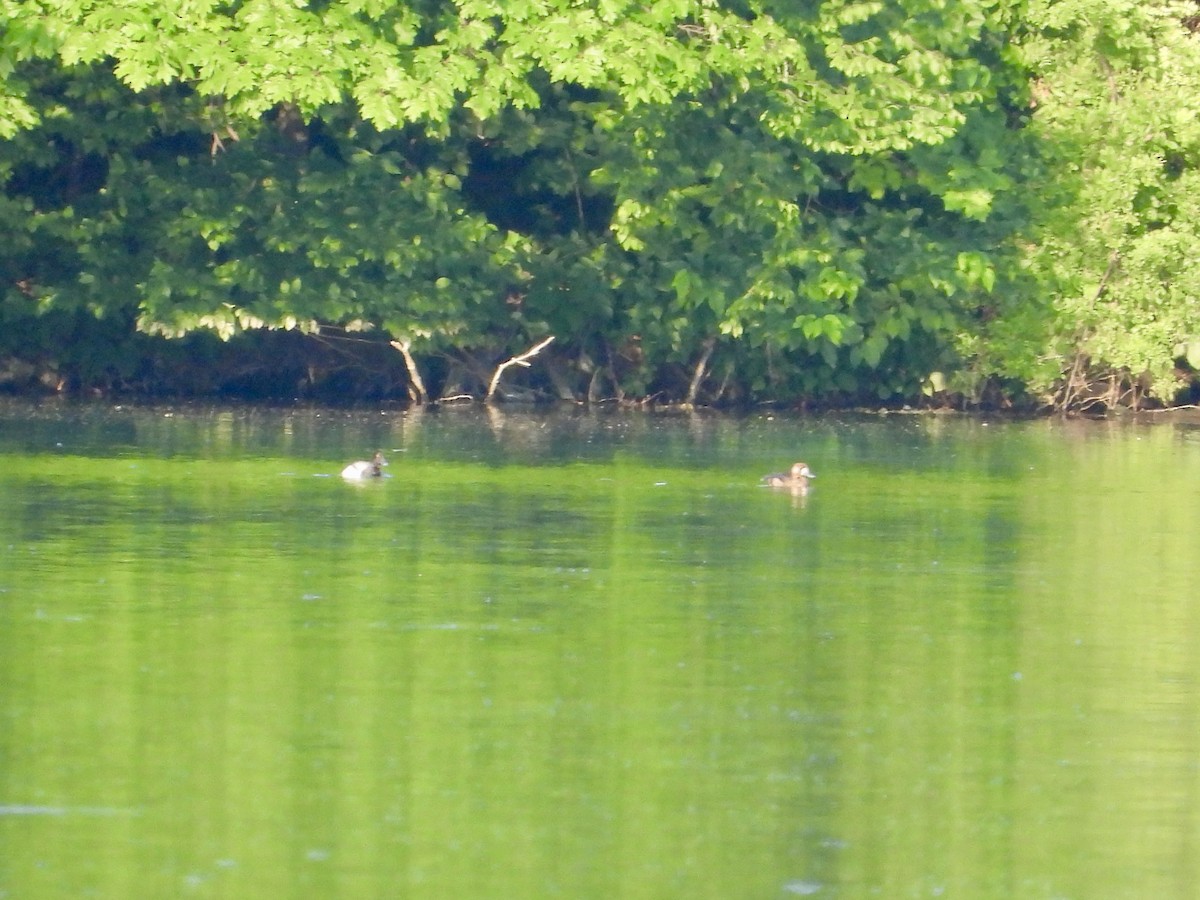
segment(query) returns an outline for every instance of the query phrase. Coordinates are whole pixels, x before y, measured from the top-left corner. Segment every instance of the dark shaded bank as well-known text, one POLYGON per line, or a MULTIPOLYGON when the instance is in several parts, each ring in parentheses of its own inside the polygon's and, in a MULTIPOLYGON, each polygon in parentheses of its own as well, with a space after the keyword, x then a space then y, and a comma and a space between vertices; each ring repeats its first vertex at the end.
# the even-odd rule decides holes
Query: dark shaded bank
MULTIPOLYGON (((496 400, 528 403, 611 402, 633 406, 704 406, 731 410, 766 407, 819 410, 908 408, 1000 411, 1021 414, 1063 410, 1057 399, 1045 403, 1027 393, 1019 382, 991 381, 975 398, 947 392, 881 397, 875 393, 751 396, 727 376, 698 382, 695 368, 664 366, 647 378, 624 379, 636 362, 615 353, 606 366, 588 367, 585 355, 561 342, 514 366, 511 357, 462 350, 424 356, 418 361, 428 397, 418 397, 404 359, 383 333, 351 333, 327 327, 318 333, 264 329, 244 332, 224 341, 211 331, 196 331, 177 339, 145 334, 121 317, 98 318, 86 312, 50 314, 0 323, 0 395, 31 398, 53 396, 120 399, 311 403, 338 405, 378 402, 406 405, 421 400, 484 399, 494 382, 496 400)), ((1075 392, 1066 411, 1100 414, 1116 410, 1163 408, 1111 379, 1099 379, 1075 392)), ((1176 398, 1178 407, 1200 403, 1200 383, 1176 398)))
MULTIPOLYGON (((114 316, 100 318, 84 312, 57 312, 0 323, 0 394, 22 397, 52 396, 182 400, 297 401, 332 404, 385 401, 406 404, 417 399, 405 360, 383 333, 350 333, 326 327, 319 333, 267 329, 247 331, 224 341, 211 331, 196 331, 175 339, 141 333, 130 320, 114 316)), ((423 356, 418 361, 429 401, 485 397, 495 379, 497 400, 528 402, 614 402, 637 405, 693 404, 731 409, 772 405, 787 408, 835 408, 916 405, 1032 410, 1035 405, 1021 398, 1016 386, 994 386, 980 402, 969 404, 949 395, 879 397, 873 394, 750 396, 727 375, 698 382, 694 367, 665 365, 650 373, 630 374, 645 361, 616 350, 604 366, 593 364, 578 349, 560 341, 523 363, 505 367, 499 380, 494 376, 510 355, 463 350, 423 356)))
POLYGON ((267 330, 248 332, 226 341, 211 332, 198 331, 180 338, 169 339, 138 332, 129 322, 80 314, 53 313, 43 317, 22 319, 20 329, 5 329, 0 338, 0 393, 19 396, 62 394, 67 396, 271 400, 302 399, 329 403, 362 400, 407 400, 407 378, 402 358, 382 339, 267 330))

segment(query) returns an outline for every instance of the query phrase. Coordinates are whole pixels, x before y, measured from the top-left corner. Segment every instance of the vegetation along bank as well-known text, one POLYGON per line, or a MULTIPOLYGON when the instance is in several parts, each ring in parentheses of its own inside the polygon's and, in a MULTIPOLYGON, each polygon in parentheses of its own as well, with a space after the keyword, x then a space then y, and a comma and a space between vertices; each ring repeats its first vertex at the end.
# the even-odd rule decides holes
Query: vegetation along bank
POLYGON ((1196 399, 1200 358, 1200 269, 1189 263, 1200 229, 1200 7, 1192 0, 896 0, 855 2, 474 0, 145 3, 128 0, 0 0, 0 390, 432 401, 454 395, 729 404, 905 403, 1075 408, 1177 403, 1196 399))

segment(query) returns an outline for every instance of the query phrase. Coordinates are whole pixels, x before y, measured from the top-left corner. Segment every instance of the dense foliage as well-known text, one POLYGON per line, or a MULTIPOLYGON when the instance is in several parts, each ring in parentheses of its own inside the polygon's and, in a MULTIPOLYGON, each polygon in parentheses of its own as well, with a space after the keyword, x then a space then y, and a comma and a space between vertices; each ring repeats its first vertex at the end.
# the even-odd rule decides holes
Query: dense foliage
POLYGON ((1055 202, 1046 208, 1032 262, 1055 305, 1047 341, 1030 340, 1028 346, 1044 354, 1040 372, 1031 369, 1033 383, 1055 392, 1059 404, 1070 405, 1097 399, 1136 403, 1145 392, 1168 400, 1200 370, 1200 275, 1190 261, 1190 249, 1200 238, 1200 51, 1194 31, 1200 9, 1193 3, 1142 3, 1114 0, 1100 4, 1070 0, 1042 0, 1036 13, 1042 31, 1028 41, 1029 58, 1038 76, 1033 88, 1038 111, 1033 123, 1052 156, 1055 202))
POLYGON ((0 354, 12 360, 6 373, 103 388, 213 387, 215 380, 169 374, 230 364, 204 332, 241 339, 279 391, 405 392, 417 399, 485 390, 497 365, 553 336, 556 341, 513 384, 574 398, 658 396, 690 402, 907 400, 924 394, 1004 401, 1027 390, 1068 403, 1089 395, 1088 380, 1112 372, 1165 398, 1175 390, 1175 357, 1200 357, 1195 296, 1182 252, 1198 219, 1190 183, 1197 152, 1195 117, 1185 104, 1163 105, 1162 93, 1194 98, 1199 59, 1184 10, 1162 4, 904 0, 820 3, 429 0, 408 5, 376 0, 0 0, 0 228, 0 354), (281 344, 263 329, 292 332, 281 344))

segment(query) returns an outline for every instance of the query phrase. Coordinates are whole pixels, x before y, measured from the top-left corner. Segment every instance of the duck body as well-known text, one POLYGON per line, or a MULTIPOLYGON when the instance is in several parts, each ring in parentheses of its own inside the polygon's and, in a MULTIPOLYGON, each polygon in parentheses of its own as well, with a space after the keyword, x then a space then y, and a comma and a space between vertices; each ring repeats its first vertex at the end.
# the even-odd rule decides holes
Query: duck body
POLYGON ((361 460, 350 463, 342 470, 341 475, 344 479, 356 481, 382 477, 382 467, 388 464, 379 450, 374 455, 370 461, 361 460))
POLYGON ((809 480, 816 477, 805 462, 796 462, 787 473, 774 473, 763 476, 762 480, 767 486, 774 487, 800 489, 807 489, 809 480))

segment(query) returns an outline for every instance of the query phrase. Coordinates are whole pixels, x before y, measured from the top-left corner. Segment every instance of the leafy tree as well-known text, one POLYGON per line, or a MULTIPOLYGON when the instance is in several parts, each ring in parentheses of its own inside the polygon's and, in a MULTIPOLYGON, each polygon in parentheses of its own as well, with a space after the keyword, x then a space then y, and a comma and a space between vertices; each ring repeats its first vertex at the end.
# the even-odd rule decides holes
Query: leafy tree
POLYGON ((574 370, 598 389, 688 397, 899 396, 938 382, 935 376, 987 351, 971 339, 990 320, 1004 321, 1022 295, 1011 240, 1029 215, 1019 184, 1031 162, 1019 112, 1025 107, 1024 70, 1009 46, 1018 7, 1003 0, 842 2, 811 4, 533 0, 395 3, 372 0, 164 3, 145 0, 4 0, 0 5, 0 102, 12 139, 0 149, 1 222, 19 238, 2 254, 9 319, 44 307, 131 316, 146 330, 177 336, 201 327, 227 334, 251 327, 382 329, 415 354, 448 353, 470 368, 552 333, 574 370))
POLYGON ((1064 406, 1096 394, 1100 382, 1107 402, 1117 402, 1128 389, 1135 400, 1144 391, 1168 401, 1180 387, 1175 365, 1181 357, 1200 370, 1200 276, 1189 257, 1200 236, 1200 47, 1194 29, 1197 7, 1192 3, 1058 0, 1032 5, 1026 50, 1037 77, 1033 96, 1038 108, 1034 126, 1054 154, 1049 179, 1037 188, 1059 201, 1050 206, 1031 262, 1054 302, 1055 313, 1041 339, 1026 345, 1041 355, 1040 362, 1026 361, 1028 378, 1064 406))
POLYGON ((616 239, 652 271, 646 297, 630 306, 631 329, 677 362, 707 360, 708 346, 718 348, 712 365, 740 369, 750 395, 911 396, 941 368, 957 364, 955 336, 976 326, 981 313, 1007 304, 995 288, 1019 276, 1009 237, 1027 221, 1026 200, 1015 190, 1030 152, 1010 119, 1024 101, 1022 71, 1006 65, 1005 20, 964 8, 938 11, 880 5, 836 12, 795 28, 808 38, 820 84, 809 107, 784 107, 778 82, 762 81, 744 90, 720 90, 621 119, 623 152, 598 174, 617 184, 616 239), (883 77, 898 72, 938 73, 927 80, 883 77), (930 29, 903 31, 904 15, 930 29))

